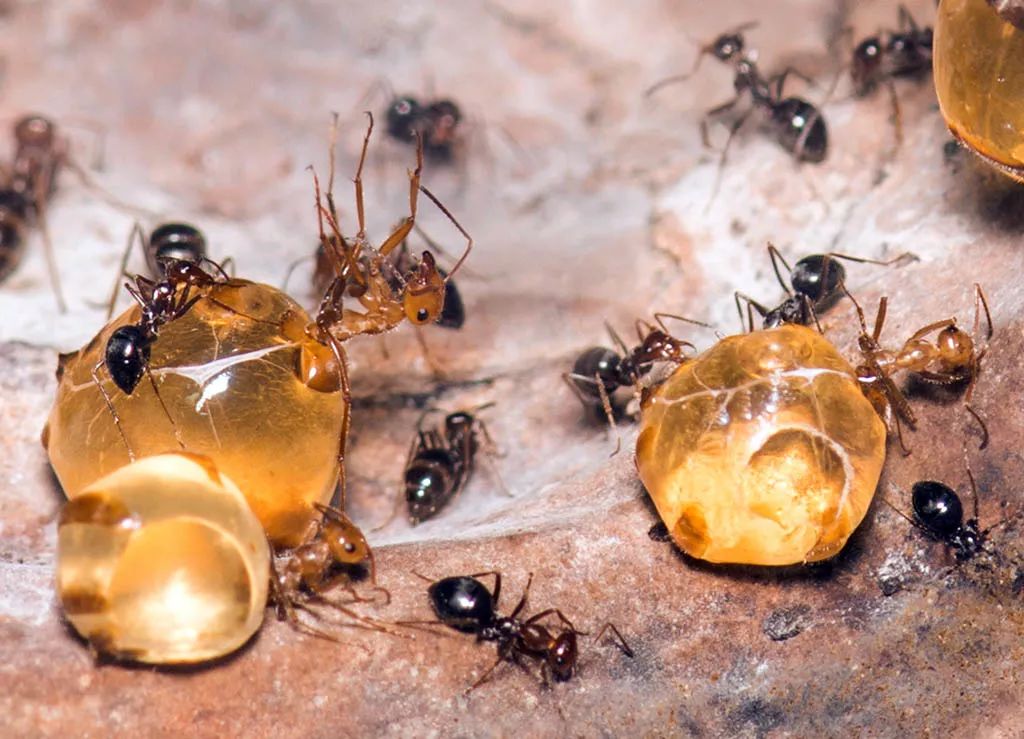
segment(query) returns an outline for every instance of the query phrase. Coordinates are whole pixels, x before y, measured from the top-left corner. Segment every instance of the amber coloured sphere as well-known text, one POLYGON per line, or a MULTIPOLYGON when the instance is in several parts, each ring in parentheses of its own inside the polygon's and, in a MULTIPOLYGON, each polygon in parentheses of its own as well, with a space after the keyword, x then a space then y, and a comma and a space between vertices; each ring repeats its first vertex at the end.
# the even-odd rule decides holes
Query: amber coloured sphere
POLYGON ((57 590, 68 622, 100 653, 127 660, 151 663, 199 662, 228 654, 244 644, 261 625, 268 593, 270 553, 264 531, 239 489, 218 471, 209 459, 185 453, 152 456, 121 468, 85 488, 65 504, 58 523, 57 590))
POLYGON ((942 0, 938 9, 934 35, 933 65, 936 90, 942 113, 952 133, 963 143, 996 168, 1019 181, 1024 181, 1024 31, 1005 21, 983 0, 942 0))
MULTIPOLYGON (((314 513, 313 502, 328 503, 336 484, 338 447, 344 404, 337 387, 313 389, 306 380, 311 358, 322 357, 326 348, 308 338, 304 330, 309 317, 293 300, 275 288, 239 279, 211 288, 185 315, 162 326, 149 359, 153 378, 174 425, 163 410, 149 380, 144 376, 130 396, 117 389, 104 365, 96 372, 114 407, 136 459, 183 449, 212 458, 218 469, 238 484, 275 545, 298 545, 314 513)), ((43 436, 50 460, 68 498, 73 498, 93 482, 130 462, 128 452, 91 372, 102 360, 107 339, 117 327, 138 321, 140 310, 136 306, 114 320, 80 351, 61 358, 57 395, 43 436)))
POLYGON ((825 559, 839 552, 866 513, 876 489, 886 450, 886 427, 860 389, 853 369, 823 336, 803 326, 787 325, 778 328, 729 337, 675 371, 644 403, 636 454, 638 473, 675 542, 690 556, 712 562, 758 565, 787 565, 825 559))

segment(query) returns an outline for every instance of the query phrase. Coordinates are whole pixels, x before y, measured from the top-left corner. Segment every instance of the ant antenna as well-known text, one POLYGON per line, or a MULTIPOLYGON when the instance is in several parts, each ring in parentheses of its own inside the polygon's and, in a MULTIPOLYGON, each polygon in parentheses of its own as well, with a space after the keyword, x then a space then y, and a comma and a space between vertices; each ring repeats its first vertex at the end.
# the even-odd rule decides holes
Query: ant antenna
MULTIPOLYGON (((670 76, 659 81, 645 90, 644 97, 649 98, 666 86, 685 81, 696 74, 704 57, 712 53, 714 41, 701 45, 693 66, 689 72, 670 76)), ((719 35, 719 37, 726 35, 735 35, 759 26, 759 21, 748 21, 719 35)), ((691 41, 695 41, 687 34, 691 41)))
POLYGON ((472 248, 474 243, 473 239, 443 203, 424 185, 420 184, 418 189, 429 198, 434 204, 451 222, 467 241, 466 247, 463 253, 444 279, 446 283, 452 278, 462 265, 468 256, 472 248))

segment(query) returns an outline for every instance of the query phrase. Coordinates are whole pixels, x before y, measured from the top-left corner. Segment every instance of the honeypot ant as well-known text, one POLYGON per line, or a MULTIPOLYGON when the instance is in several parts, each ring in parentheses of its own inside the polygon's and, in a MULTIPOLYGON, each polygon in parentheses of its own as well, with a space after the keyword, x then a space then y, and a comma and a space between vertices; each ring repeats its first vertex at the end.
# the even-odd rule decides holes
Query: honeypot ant
MULTIPOLYGON (((507 661, 519 664, 519 658, 524 657, 540 662, 543 685, 549 685, 549 675, 557 682, 568 681, 578 670, 578 636, 589 635, 577 629, 558 608, 549 608, 524 619, 519 617, 525 607, 533 577, 530 573, 523 595, 511 614, 501 617, 497 612, 502 582, 501 574, 495 570, 466 576, 447 577, 431 583, 428 589, 428 596, 439 621, 405 621, 398 625, 422 625, 439 624, 467 633, 475 634, 477 641, 492 641, 497 643, 498 659, 466 692, 470 692, 484 683, 501 663, 507 661), (539 622, 552 615, 558 618, 561 626, 556 633, 539 622), (492 575, 495 579, 493 595, 478 578, 492 575)), ((594 638, 599 641, 608 630, 614 635, 618 648, 631 659, 635 654, 614 624, 607 622, 594 638)))
POLYGON ((444 162, 450 161, 460 137, 459 125, 463 118, 462 111, 454 101, 442 98, 423 103, 412 95, 394 96, 385 113, 387 135, 395 140, 404 143, 414 143, 418 136, 422 140, 425 155, 431 159, 444 162))
POLYGON ((66 139, 58 135, 56 125, 42 115, 28 115, 17 120, 13 127, 15 146, 14 154, 9 166, 0 166, 0 262, 0 279, 6 277, 17 265, 23 253, 28 226, 32 222, 40 227, 50 280, 60 312, 66 312, 67 308, 62 292, 54 253, 45 218, 46 205, 56 189, 57 177, 61 167, 69 163, 66 139))
POLYGON ((735 135, 755 109, 764 114, 777 142, 799 162, 819 163, 826 158, 828 145, 827 126, 821 113, 813 104, 799 97, 783 97, 784 83, 790 74, 806 78, 794 69, 788 68, 776 76, 765 78, 758 69, 756 52, 745 49, 744 31, 757 24, 747 23, 722 34, 709 44, 702 47, 690 72, 661 80, 646 91, 645 95, 650 96, 667 85, 687 80, 696 73, 704 56, 709 55, 733 67, 735 95, 732 99, 706 112, 700 123, 702 141, 709 149, 708 121, 734 108, 748 92, 752 105, 732 123, 726 143, 720 158, 719 173, 724 166, 729 148, 735 135))
POLYGON ((889 260, 877 260, 831 252, 802 257, 792 268, 776 247, 769 241, 767 248, 776 277, 787 296, 777 307, 770 309, 741 292, 734 292, 734 299, 742 323, 743 319, 742 300, 746 305, 746 323, 748 331, 754 331, 753 311, 757 311, 762 318, 762 329, 771 329, 785 324, 814 325, 821 331, 818 315, 833 305, 842 294, 846 273, 841 261, 887 266, 917 257, 907 252, 889 260), (783 277, 780 263, 789 277, 789 285, 783 277))
POLYGON ((964 406, 980 425, 982 433, 981 450, 988 446, 989 434, 986 424, 970 403, 981 369, 981 363, 993 334, 993 328, 987 300, 979 284, 975 283, 975 316, 973 330, 969 333, 958 326, 955 318, 934 322, 919 329, 897 350, 884 349, 879 342, 887 311, 887 296, 880 299, 873 330, 869 334, 863 309, 843 284, 843 289, 855 306, 861 331, 857 341, 864 361, 856 370, 863 390, 882 418, 894 420, 904 453, 909 453, 903 442, 899 424, 901 416, 913 430, 916 425, 916 416, 902 393, 890 377, 896 372, 905 369, 926 382, 946 386, 967 385, 964 395, 964 406), (979 330, 982 311, 985 316, 987 327, 984 346, 978 348, 975 337, 979 330), (934 332, 938 332, 933 343, 924 338, 934 332))

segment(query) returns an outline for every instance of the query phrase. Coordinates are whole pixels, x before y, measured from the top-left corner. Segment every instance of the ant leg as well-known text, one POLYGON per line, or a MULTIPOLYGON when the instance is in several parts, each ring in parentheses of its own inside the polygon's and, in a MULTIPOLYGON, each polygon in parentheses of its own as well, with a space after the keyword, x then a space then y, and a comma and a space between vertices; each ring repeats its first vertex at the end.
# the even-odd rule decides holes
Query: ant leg
POLYGON ((470 688, 465 691, 466 696, 485 682, 497 667, 507 660, 507 657, 499 651, 499 655, 497 659, 470 688))
POLYGON ((172 428, 175 439, 181 449, 185 451, 186 447, 181 437, 180 431, 177 425, 174 421, 167 407, 160 394, 152 373, 148 365, 143 368, 145 374, 160 405, 172 428))
POLYGON ((737 132, 744 124, 753 110, 752 106, 730 126, 729 134, 720 156, 715 180, 709 205, 715 198, 719 192, 728 155, 737 132))
POLYGON ((993 333, 993 325, 987 299, 979 283, 974 283, 975 297, 975 320, 972 335, 977 334, 980 322, 980 310, 983 310, 987 324, 986 341, 991 340, 993 333))
MULTIPOLYGON (((502 582, 502 577, 500 572, 491 570, 493 571, 487 571, 474 573, 468 576, 472 578, 479 578, 493 575, 495 579, 494 589, 492 593, 493 603, 496 610, 497 608, 500 597, 502 582)), ((527 589, 529 588, 529 583, 527 589)))
POLYGON ((419 190, 430 199, 433 204, 443 213, 467 241, 466 247, 459 259, 445 277, 445 282, 451 279, 454 275, 462 266, 472 249, 475 241, 449 210, 431 191, 424 186, 419 185, 419 190))
POLYGON ((616 347, 620 352, 621 356, 626 357, 631 353, 621 338, 607 320, 604 321, 606 330, 616 347))
POLYGON ((934 331, 954 326, 956 322, 955 319, 947 319, 940 321, 934 322, 918 330, 908 339, 906 343, 909 343, 917 340, 934 331))
POLYGON ((902 146, 903 140, 903 132, 901 111, 895 85, 892 79, 887 79, 885 85, 889 94, 893 125, 895 134, 896 151, 902 146))
POLYGON ((990 437, 987 425, 977 411, 967 402, 965 405, 966 410, 972 415, 979 425, 982 431, 982 439, 979 445, 979 451, 985 449, 988 445, 990 437))
POLYGON ((646 89, 642 95, 647 99, 663 88, 670 85, 685 81, 692 77, 698 70, 703 59, 711 50, 707 47, 703 47, 699 52, 690 71, 686 73, 673 75, 658 81, 646 89))
POLYGON ((754 328, 752 309, 757 311, 763 319, 767 315, 769 311, 765 306, 743 293, 736 291, 734 294, 734 300, 741 322, 741 326, 743 323, 743 311, 740 302, 741 300, 745 302, 747 306, 747 333, 752 332, 754 328))
POLYGON ((787 273, 792 274, 792 268, 772 242, 768 241, 767 247, 774 271, 778 281, 788 295, 792 294, 791 287, 787 285, 781 274, 779 267, 779 261, 785 268, 787 273))
POLYGON ((609 630, 613 633, 616 639, 616 646, 627 656, 631 658, 635 657, 635 653, 614 624, 610 622, 606 622, 595 637, 595 641, 599 641, 605 633, 609 630))
MULTIPOLYGON (((369 123, 365 134, 358 165, 354 180, 356 205, 357 209, 357 219, 359 228, 357 237, 360 241, 365 240, 365 216, 363 190, 362 173, 365 162, 370 137, 374 127, 374 120, 373 115, 370 111, 366 111, 369 123)), ((333 212, 333 201, 329 195, 329 202, 333 212)), ((335 114, 335 125, 337 121, 337 114, 335 114)))
POLYGON ((102 383, 98 375, 98 370, 103 364, 102 360, 91 369, 91 376, 93 381, 99 390, 113 419, 118 432, 122 439, 127 451, 130 463, 136 462, 136 458, 125 433, 119 416, 108 393, 103 387, 102 383))
POLYGON ((901 3, 898 10, 899 26, 901 30, 908 30, 913 33, 917 33, 919 29, 916 22, 905 4, 901 3))
MULTIPOLYGON (((423 145, 422 138, 417 132, 417 139, 416 168, 409 172, 410 185, 409 200, 410 214, 400 222, 398 226, 378 248, 378 253, 382 256, 386 256, 394 249, 404 242, 414 226, 417 212, 418 196, 420 189, 420 177, 423 165, 423 145)), ((360 198, 361 196, 361 183, 360 185, 360 198)))
POLYGON ((910 523, 914 527, 926 533, 930 537, 932 536, 931 532, 917 520, 904 512, 890 501, 883 495, 880 499, 895 512, 910 523))
POLYGON ((106 319, 109 322, 112 317, 114 309, 116 304, 117 296, 121 286, 121 280, 127 276, 126 271, 127 265, 136 236, 139 238, 139 243, 145 246, 145 235, 139 222, 135 221, 129 233, 125 249, 120 262, 118 271, 108 304, 106 319))
POLYGON ((792 75, 803 81, 813 87, 817 87, 816 83, 812 78, 801 72, 796 67, 788 66, 779 73, 770 78, 768 81, 769 86, 775 85, 775 96, 777 100, 781 100, 783 96, 784 85, 789 76, 792 75))
POLYGON ((820 334, 824 335, 824 332, 820 323, 814 304, 808 296, 802 294, 800 297, 803 304, 808 313, 810 314, 814 322, 816 328, 820 334))
POLYGON ((973 518, 976 523, 979 519, 979 506, 977 485, 973 474, 969 464, 965 459, 965 465, 972 493, 973 505, 973 518))
POLYGON ((447 373, 441 365, 435 360, 430 351, 424 334, 423 327, 419 325, 414 325, 414 333, 417 343, 434 379, 441 381, 448 377, 447 373))
POLYGON ((876 344, 879 342, 882 330, 887 313, 887 296, 882 296, 879 301, 879 306, 877 311, 873 330, 872 334, 872 338, 876 344))
POLYGON ((328 330, 323 332, 338 364, 340 387, 344 407, 341 428, 339 435, 338 460, 339 470, 339 500, 341 509, 345 508, 347 489, 345 463, 346 446, 351 422, 351 389, 347 365, 347 358, 342 344, 328 330))
POLYGON ((553 614, 557 616, 564 626, 568 627, 569 630, 579 635, 588 635, 587 632, 579 631, 567 617, 558 608, 549 608, 532 616, 523 623, 530 624, 538 621, 545 617, 553 614))
POLYGON ((46 260, 51 286, 54 292, 59 312, 63 314, 67 312, 67 306, 63 296, 55 253, 49 230, 46 214, 45 200, 49 186, 49 178, 42 178, 36 184, 35 202, 36 217, 42 237, 44 249, 44 255, 46 260))
MULTIPOLYGON (((671 334, 665 324, 663 319, 670 318, 705 328, 714 329, 714 326, 705 322, 693 319, 676 314, 658 311, 653 314, 657 325, 667 334, 671 334)), ((682 342, 693 348, 696 348, 691 342, 682 342)))
POLYGON ((313 255, 308 255, 293 261, 289 266, 286 272, 284 280, 281 287, 282 292, 286 292, 288 284, 294 271, 299 265, 308 260, 313 259, 313 255))
POLYGON ((525 606, 527 601, 529 591, 532 584, 533 574, 531 571, 529 574, 527 583, 524 589, 523 593, 519 602, 509 617, 515 619, 525 606))
MULTIPOLYGON (((900 418, 900 413, 897 409, 892 415, 897 434, 898 442, 901 448, 901 452, 904 456, 908 456, 911 454, 911 450, 905 445, 900 418)), ((904 403, 906 402, 900 394, 900 397, 904 403)))

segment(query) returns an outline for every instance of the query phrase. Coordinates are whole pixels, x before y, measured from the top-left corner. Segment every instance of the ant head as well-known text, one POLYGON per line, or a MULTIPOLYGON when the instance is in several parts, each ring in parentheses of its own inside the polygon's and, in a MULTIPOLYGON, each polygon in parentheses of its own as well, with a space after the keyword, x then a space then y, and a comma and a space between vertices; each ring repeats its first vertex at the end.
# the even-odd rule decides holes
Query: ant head
POLYGON ((423 109, 419 102, 411 96, 403 96, 393 99, 386 112, 386 126, 388 135, 396 139, 404 140, 413 138, 421 126, 423 109))
POLYGON ((405 286, 403 298, 403 307, 407 320, 416 325, 423 325, 436 321, 443 312, 445 293, 445 279, 440 273, 433 256, 429 251, 424 251, 420 262, 405 286))
POLYGON ((879 37, 873 36, 864 40, 856 46, 852 54, 851 75, 858 94, 862 95, 867 93, 874 86, 878 72, 882 64, 883 52, 882 44, 879 37))
POLYGON ((744 46, 744 39, 741 33, 735 32, 719 35, 707 49, 707 53, 709 53, 721 61, 729 61, 743 52, 744 46))
POLYGON ((157 263, 167 260, 176 260, 195 263, 200 262, 206 255, 206 240, 202 233, 193 226, 182 223, 167 223, 159 226, 150 234, 149 242, 154 258, 157 263))
POLYGON ((17 121, 14 128, 14 134, 19 146, 33 146, 43 148, 48 148, 52 146, 56 137, 56 127, 50 120, 40 115, 30 115, 22 118, 17 121))
POLYGON ((446 433, 449 437, 464 433, 472 428, 476 422, 474 416, 464 410, 446 415, 445 422, 446 433))
POLYGON ((796 262, 790 276, 793 291, 799 295, 806 296, 815 306, 819 306, 837 294, 839 287, 845 280, 845 270, 842 264, 835 258, 820 254, 805 257, 796 262))
POLYGON ((567 681, 572 677, 577 664, 578 652, 576 632, 568 630, 560 634, 554 641, 546 654, 546 661, 556 681, 567 681))
POLYGON ((963 522, 963 510, 961 500, 954 490, 942 482, 928 480, 915 483, 912 488, 912 502, 914 513, 924 527, 939 536, 948 537, 960 529, 963 522))
POLYGON ((372 577, 372 555, 368 544, 362 532, 345 514, 338 510, 318 506, 324 516, 321 533, 322 538, 326 542, 335 561, 339 564, 347 566, 354 566, 369 563, 372 577))

